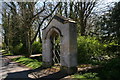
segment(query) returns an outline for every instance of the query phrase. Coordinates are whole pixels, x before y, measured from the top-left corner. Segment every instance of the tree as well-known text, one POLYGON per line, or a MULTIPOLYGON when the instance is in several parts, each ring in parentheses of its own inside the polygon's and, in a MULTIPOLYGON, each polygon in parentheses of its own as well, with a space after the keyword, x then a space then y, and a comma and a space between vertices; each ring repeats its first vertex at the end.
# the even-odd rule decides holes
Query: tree
MULTIPOLYGON (((45 10, 46 6, 45 4, 47 3, 43 2, 43 6, 39 9, 41 11, 35 12, 36 9, 35 6, 37 2, 16 2, 18 3, 12 2, 8 2, 10 3, 5 3, 5 4, 8 8, 8 9, 10 12, 10 14, 13 14, 9 17, 14 19, 11 19, 12 22, 11 25, 14 25, 15 31, 13 32, 19 31, 21 38, 22 39, 19 39, 23 44, 25 55, 26 57, 30 56, 32 52, 31 49, 32 51, 31 46, 32 44, 35 40, 38 34, 39 32, 40 34, 40 30, 41 26, 45 20, 51 16, 54 12, 58 6, 60 4, 58 3, 55 7, 51 12, 52 13, 50 13, 46 16, 41 18, 41 23, 40 23, 38 28, 37 31, 36 33, 35 31, 35 36, 32 31, 33 31, 33 23, 38 19, 40 14, 42 14, 45 10), (18 24, 14 23, 17 21, 15 21, 16 20, 20 23, 18 24)), ((14 38, 19 38, 18 35, 14 38)), ((11 31, 14 29, 12 28, 13 29, 9 31, 11 31)), ((6 21, 3 22, 6 23, 6 21)), ((13 39, 12 37, 11 41, 13 39)), ((8 22, 10 22, 9 20, 8 22)), ((13 36, 15 36, 14 34, 13 36)))
POLYGON ((111 21, 111 26, 112 24, 111 29, 114 31, 112 31, 114 35, 114 37, 118 40, 118 44, 120 44, 120 2, 116 3, 115 2, 115 6, 112 10, 112 13, 110 17, 111 21))
POLYGON ((78 7, 78 21, 77 21, 80 26, 80 31, 81 35, 85 35, 85 31, 87 26, 87 20, 89 17, 92 11, 96 4, 96 1, 98 0, 92 0, 89 2, 79 2, 77 3, 78 7))
POLYGON ((70 18, 76 21, 77 23, 78 29, 78 33, 82 35, 86 35, 86 29, 89 24, 87 25, 89 17, 90 19, 91 17, 90 16, 92 12, 92 11, 97 3, 98 0, 88 0, 90 1, 82 2, 62 2, 60 6, 59 7, 58 13, 63 16, 68 17, 66 18, 70 18))
POLYGON ((117 40, 120 45, 119 40, 120 42, 120 40, 119 36, 120 38, 120 26, 119 28, 120 22, 120 16, 119 18, 120 14, 120 10, 119 12, 120 8, 120 2, 117 3, 115 3, 115 6, 111 8, 109 8, 109 10, 105 13, 103 14, 105 15, 100 16, 98 23, 99 26, 100 24, 101 28, 101 32, 102 36, 101 36, 104 42, 104 40, 107 40, 111 42, 113 40, 117 40))

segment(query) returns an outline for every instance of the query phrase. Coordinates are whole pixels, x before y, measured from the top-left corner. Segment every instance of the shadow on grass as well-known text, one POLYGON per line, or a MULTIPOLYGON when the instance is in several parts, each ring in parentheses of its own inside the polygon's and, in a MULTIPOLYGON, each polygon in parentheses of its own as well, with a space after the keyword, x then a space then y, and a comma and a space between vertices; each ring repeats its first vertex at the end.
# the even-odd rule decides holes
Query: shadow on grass
POLYGON ((3 80, 20 80, 18 79, 25 80, 32 80, 32 79, 28 77, 28 74, 33 70, 25 70, 27 71, 22 71, 18 72, 8 73, 6 78, 3 80))
MULTIPOLYGON (((110 59, 110 60, 105 62, 102 64, 101 65, 102 67, 97 68, 88 70, 86 71, 81 71, 77 74, 83 75, 87 73, 97 73, 96 77, 99 77, 99 80, 120 80, 120 57, 115 57, 117 58, 110 59)), ((86 80, 87 80, 87 79, 86 78, 86 80)), ((89 79, 88 78, 88 80, 89 80, 89 79)))
POLYGON ((42 79, 46 80, 50 79, 51 80, 58 80, 64 78, 66 76, 67 76, 69 75, 60 71, 46 76, 36 79, 32 79, 28 77, 28 73, 29 74, 33 72, 45 69, 46 68, 41 68, 43 67, 32 70, 29 70, 17 72, 9 73, 8 74, 6 78, 3 80, 44 80, 42 79))
POLYGON ((114 58, 110 60, 104 64, 103 65, 104 67, 100 70, 98 71, 98 75, 101 79, 102 80, 120 80, 120 57, 115 57, 117 58, 114 58))
POLYGON ((67 76, 68 76, 68 74, 60 71, 55 73, 39 78, 38 80, 42 80, 46 79, 46 80, 50 79, 51 80, 59 80, 67 76))
POLYGON ((109 60, 105 61, 104 62, 104 63, 99 64, 99 67, 95 68, 93 68, 85 70, 80 71, 77 73, 73 75, 72 74, 73 78, 78 78, 80 80, 120 80, 120 57, 115 57, 117 58, 113 58, 109 60))

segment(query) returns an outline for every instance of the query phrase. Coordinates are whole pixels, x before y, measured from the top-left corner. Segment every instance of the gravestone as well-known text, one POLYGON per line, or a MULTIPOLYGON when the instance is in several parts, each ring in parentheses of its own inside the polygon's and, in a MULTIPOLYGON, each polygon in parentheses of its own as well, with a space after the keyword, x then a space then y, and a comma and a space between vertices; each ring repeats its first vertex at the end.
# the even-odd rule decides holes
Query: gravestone
POLYGON ((52 58, 52 53, 51 48, 52 50, 52 45, 50 37, 56 33, 60 36, 60 67, 62 68, 59 68, 63 71, 67 72, 68 74, 75 73, 77 70, 77 36, 76 25, 75 21, 74 21, 70 19, 68 19, 58 15, 55 15, 48 25, 48 26, 43 29, 42 30, 42 50, 43 48, 42 54, 43 66, 46 67, 51 66, 53 65, 52 58))

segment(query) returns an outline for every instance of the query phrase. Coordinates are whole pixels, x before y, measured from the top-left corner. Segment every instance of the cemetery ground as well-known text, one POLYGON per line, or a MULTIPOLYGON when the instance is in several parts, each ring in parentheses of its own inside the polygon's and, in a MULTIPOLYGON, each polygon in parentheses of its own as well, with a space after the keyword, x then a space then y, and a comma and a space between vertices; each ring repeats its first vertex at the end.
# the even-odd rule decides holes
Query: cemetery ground
POLYGON ((102 61, 97 64, 93 63, 89 64, 80 64, 76 67, 78 67, 78 72, 74 74, 69 75, 67 74, 61 73, 58 71, 60 70, 56 71, 57 69, 55 68, 48 68, 45 70, 41 68, 42 63, 41 61, 42 55, 40 54, 34 55, 29 58, 25 58, 24 56, 20 55, 4 54, 3 53, 4 57, 5 58, 9 59, 6 61, 10 63, 7 65, 7 69, 4 68, 6 67, 4 67, 2 68, 3 73, 1 74, 5 74, 5 72, 5 71, 3 71, 4 70, 6 70, 6 71, 7 74, 5 80, 9 80, 13 79, 13 78, 17 80, 19 78, 27 80, 36 79, 40 79, 49 78, 53 80, 57 80, 62 79, 60 80, 68 79, 79 80, 77 79, 88 80, 114 80, 112 79, 119 80, 120 78, 119 79, 120 63, 120 59, 119 57, 107 60, 108 61, 102 61), (53 71, 53 73, 50 73, 50 71, 53 71), (42 74, 42 78, 40 77, 42 74))

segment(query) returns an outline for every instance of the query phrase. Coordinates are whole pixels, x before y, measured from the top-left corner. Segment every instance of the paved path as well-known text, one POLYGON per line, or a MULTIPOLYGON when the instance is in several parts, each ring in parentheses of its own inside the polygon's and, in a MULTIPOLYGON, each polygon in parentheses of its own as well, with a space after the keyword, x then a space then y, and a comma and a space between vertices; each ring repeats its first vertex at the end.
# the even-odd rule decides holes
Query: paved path
MULTIPOLYGON (((36 80, 34 79, 30 78, 29 74, 33 72, 41 71, 43 69, 37 69, 33 70, 29 68, 22 66, 21 67, 18 63, 10 61, 9 59, 4 56, 3 57, 1 51, 0 54, 0 60, 1 58, 0 62, 2 59, 2 66, 0 66, 0 77, 1 75, 0 80, 36 80)), ((44 80, 42 79, 47 80, 47 79, 54 80, 61 80, 59 79, 63 80, 62 79, 64 80, 64 77, 69 76, 66 74, 61 73, 63 72, 58 72, 45 76, 38 78, 37 80, 42 80, 40 79, 44 80)), ((9 56, 9 58, 12 58, 14 56, 9 56)))
POLYGON ((28 78, 28 74, 33 70, 30 70, 30 68, 27 68, 19 65, 15 62, 10 61, 9 59, 3 56, 2 57, 2 53, 0 53, 0 61, 2 61, 2 65, 0 67, 0 77, 1 75, 0 80, 2 80, 2 78, 6 78, 3 80, 12 80, 14 77, 14 80, 17 80, 21 78, 23 80, 23 79, 28 80, 30 80, 30 78, 28 78))

